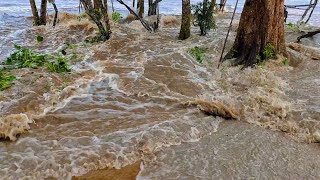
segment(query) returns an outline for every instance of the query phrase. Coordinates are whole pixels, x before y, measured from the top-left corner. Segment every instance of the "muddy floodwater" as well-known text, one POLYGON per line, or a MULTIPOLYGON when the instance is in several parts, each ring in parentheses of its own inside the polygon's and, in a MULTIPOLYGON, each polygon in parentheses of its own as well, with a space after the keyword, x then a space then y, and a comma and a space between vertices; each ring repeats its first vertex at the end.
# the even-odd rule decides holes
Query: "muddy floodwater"
MULTIPOLYGON (((0 179, 69 179, 89 173, 94 177, 95 170, 108 168, 125 169, 123 177, 135 176, 139 179, 320 179, 320 174, 320 117, 320 61, 307 56, 285 65, 280 57, 256 68, 250 68, 243 70, 239 67, 229 67, 225 65, 221 68, 217 69, 219 59, 230 18, 230 13, 217 16, 217 29, 205 37, 198 36, 198 28, 192 27, 193 36, 185 41, 177 40, 180 19, 176 16, 162 16, 160 31, 152 34, 146 32, 138 21, 125 24, 112 24, 113 33, 111 39, 102 43, 86 43, 85 39, 94 35, 97 31, 94 25, 87 19, 79 19, 76 15, 60 14, 59 25, 54 29, 50 27, 30 27, 30 18, 23 22, 9 21, 6 27, 1 29, 1 42, 0 61, 4 61, 13 50, 13 43, 30 48, 39 53, 55 53, 65 49, 67 55, 76 57, 70 62, 72 71, 65 74, 49 73, 44 68, 32 69, 17 69, 9 71, 17 77, 14 86, 0 93, 0 136, 7 138, 0 141, 0 179), (185 102, 191 102, 199 99, 208 102, 220 102, 240 113, 237 120, 228 120, 203 113, 197 107, 185 106, 185 102), (206 50, 204 64, 199 64, 188 52, 189 48, 200 46, 206 50), (44 42, 37 42, 35 38, 38 34, 44 37, 44 42)), ((307 49, 311 47, 320 51, 320 38, 318 34, 312 39, 302 40, 303 47, 307 49)), ((235 37, 238 21, 236 19, 226 48, 230 48, 235 37)), ((294 41, 299 34, 287 31, 287 44, 294 41)), ((117 176, 117 171, 110 173, 117 176)))

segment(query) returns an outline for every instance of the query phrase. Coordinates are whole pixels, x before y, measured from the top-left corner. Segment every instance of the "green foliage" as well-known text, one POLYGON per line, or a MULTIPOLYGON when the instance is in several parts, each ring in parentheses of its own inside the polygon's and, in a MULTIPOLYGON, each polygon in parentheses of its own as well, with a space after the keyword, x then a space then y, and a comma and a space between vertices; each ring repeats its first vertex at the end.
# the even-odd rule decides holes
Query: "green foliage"
POLYGON ((47 67, 48 70, 52 72, 62 73, 63 72, 70 72, 71 70, 67 62, 67 59, 59 54, 51 55, 43 54, 45 55, 39 54, 37 54, 31 50, 17 45, 13 47, 17 50, 9 56, 4 63, 4 64, 9 65, 13 65, 17 67, 18 68, 36 68, 44 66, 47 67))
POLYGON ((69 72, 72 70, 69 67, 68 62, 66 58, 61 56, 60 54, 57 54, 51 58, 53 59, 45 64, 45 65, 48 71, 52 72, 61 73, 65 72, 69 72))
POLYGON ((112 15, 112 20, 117 23, 119 22, 121 18, 122 18, 120 13, 118 12, 113 12, 112 15))
POLYGON ((288 25, 286 26, 293 28, 294 26, 295 25, 291 22, 285 25, 288 25))
POLYGON ((288 66, 289 64, 289 59, 288 58, 284 58, 282 61, 283 65, 288 66))
POLYGON ((44 39, 44 37, 39 35, 36 37, 37 42, 42 42, 44 39))
POLYGON ((204 49, 196 46, 188 50, 188 53, 194 58, 195 58, 198 63, 202 64, 204 60, 205 54, 205 49, 204 49))
POLYGON ((199 26, 200 28, 200 35, 206 35, 209 30, 217 28, 216 27, 215 20, 212 13, 210 6, 210 2, 204 3, 200 2, 199 4, 194 5, 193 4, 191 8, 193 12, 193 16, 195 17, 194 24, 195 26, 199 26))
POLYGON ((12 85, 12 81, 16 79, 16 77, 12 75, 6 73, 1 70, 0 73, 0 91, 2 91, 6 89, 11 87, 12 85))
POLYGON ((9 56, 4 63, 4 64, 9 65, 13 65, 18 67, 19 68, 35 68, 39 66, 43 66, 44 63, 47 56, 48 55, 39 55, 35 53, 31 50, 17 45, 14 45, 14 47, 16 51, 9 56))
POLYGON ((274 53, 274 46, 270 43, 268 43, 265 47, 263 51, 264 60, 265 59, 270 59, 274 58, 275 54, 274 53))

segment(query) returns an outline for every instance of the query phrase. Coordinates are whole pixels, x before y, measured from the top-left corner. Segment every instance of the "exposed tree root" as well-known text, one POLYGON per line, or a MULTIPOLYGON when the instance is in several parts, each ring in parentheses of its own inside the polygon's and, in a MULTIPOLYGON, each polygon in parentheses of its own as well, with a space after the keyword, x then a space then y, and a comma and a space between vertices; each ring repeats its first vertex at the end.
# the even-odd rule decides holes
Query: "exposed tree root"
POLYGON ((213 115, 214 116, 218 116, 227 119, 238 119, 239 113, 230 107, 225 106, 223 103, 219 102, 210 102, 202 100, 197 100, 193 101, 189 101, 185 103, 182 104, 188 107, 193 106, 195 106, 199 108, 199 110, 200 110, 207 114, 213 115))

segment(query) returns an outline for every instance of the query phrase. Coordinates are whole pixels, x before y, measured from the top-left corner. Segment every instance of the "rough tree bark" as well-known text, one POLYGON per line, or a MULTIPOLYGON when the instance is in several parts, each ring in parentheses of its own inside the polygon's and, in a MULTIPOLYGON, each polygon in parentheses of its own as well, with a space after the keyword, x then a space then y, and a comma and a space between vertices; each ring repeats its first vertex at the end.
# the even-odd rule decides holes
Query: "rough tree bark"
POLYGON ((284 35, 284 25, 283 21, 284 17, 284 0, 246 0, 242 14, 240 20, 239 28, 238 29, 236 39, 232 48, 225 57, 224 59, 236 58, 235 65, 243 64, 245 67, 250 66, 257 63, 259 59, 264 60, 267 58, 263 56, 263 52, 267 44, 271 44, 273 46, 273 50, 275 54, 282 54, 286 55, 286 51, 284 35), (261 58, 257 58, 258 55, 261 58))
POLYGON ((191 11, 190 0, 182 0, 182 17, 181 26, 180 30, 179 37, 180 40, 184 40, 190 37, 191 32, 190 34, 191 18, 191 11))
POLYGON ((30 0, 30 4, 33 16, 33 22, 35 26, 38 26, 39 24, 39 16, 35 1, 36 0, 30 0))
POLYGON ((39 21, 40 25, 46 25, 47 15, 47 0, 41 0, 40 16, 40 17, 39 21))

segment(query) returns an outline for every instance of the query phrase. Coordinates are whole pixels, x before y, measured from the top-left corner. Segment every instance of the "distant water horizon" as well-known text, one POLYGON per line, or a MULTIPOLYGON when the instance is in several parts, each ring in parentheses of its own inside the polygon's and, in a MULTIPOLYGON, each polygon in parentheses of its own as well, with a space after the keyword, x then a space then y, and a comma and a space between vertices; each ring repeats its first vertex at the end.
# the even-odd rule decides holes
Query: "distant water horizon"
MULTIPOLYGON (((30 10, 29 0, 14 0, 6 1, 0 0, 0 23, 6 21, 6 17, 10 16, 13 17, 28 17, 32 16, 31 9, 30 10)), ((160 4, 160 13, 163 14, 177 14, 177 15, 181 14, 181 0, 163 0, 160 4)), ((60 12, 65 12, 78 13, 79 0, 56 0, 56 3, 60 12)), ((294 22, 299 20, 304 11, 295 9, 288 9, 289 13, 288 22, 294 22)), ((320 26, 320 5, 317 5, 313 15, 310 20, 310 24, 320 26)), ((114 9, 119 12, 124 16, 128 14, 128 12, 126 8, 115 0, 113 0, 114 4, 114 9)), ((308 4, 310 1, 302 0, 285 0, 285 5, 295 5, 308 4)), ((231 12, 234 8, 235 4, 235 0, 228 0, 226 4, 227 5, 226 10, 231 12)), ((241 0, 239 4, 237 11, 239 13, 241 13, 245 0, 241 0)), ((123 1, 132 7, 132 0, 125 0, 123 1)), ((48 9, 49 13, 53 12, 52 6, 48 3, 48 9)), ((191 0, 192 5, 197 3, 203 0, 191 0)), ((111 11, 111 0, 109 0, 109 8, 111 11)), ((147 1, 145 1, 145 8, 147 13, 147 1)), ((36 0, 39 9, 40 0, 36 0)))

